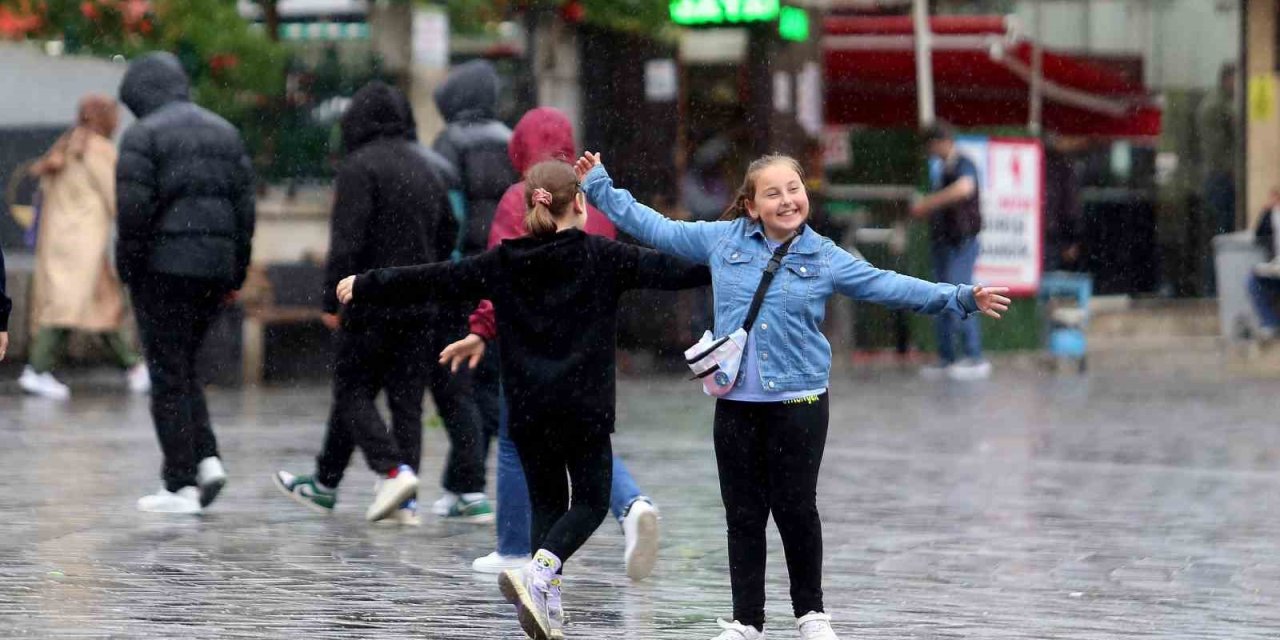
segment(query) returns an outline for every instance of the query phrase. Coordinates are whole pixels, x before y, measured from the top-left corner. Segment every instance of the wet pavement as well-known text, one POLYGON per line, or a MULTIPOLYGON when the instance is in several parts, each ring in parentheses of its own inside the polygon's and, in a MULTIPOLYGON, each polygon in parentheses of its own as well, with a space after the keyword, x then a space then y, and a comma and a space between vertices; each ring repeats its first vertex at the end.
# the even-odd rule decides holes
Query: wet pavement
MULTIPOLYGON (((833 385, 832 424, 819 494, 826 536, 826 598, 841 638, 1276 638, 1280 627, 1280 408, 1276 382, 1111 376, 1053 378, 1006 370, 985 384, 926 383, 899 372, 841 379, 833 385)), ((357 458, 332 518, 314 514, 278 495, 268 477, 276 467, 309 472, 328 408, 325 388, 212 393, 211 406, 232 483, 203 518, 156 516, 133 511, 134 499, 157 486, 158 453, 144 400, 107 392, 82 393, 66 404, 0 394, 0 637, 131 638, 521 638, 491 576, 472 575, 468 561, 493 549, 491 528, 427 521, 418 530, 366 525, 362 518, 374 478, 357 458)), ((686 382, 670 377, 622 380, 617 449, 664 512, 662 558, 653 579, 634 585, 622 575, 622 535, 609 521, 570 564, 565 594, 570 638, 706 639, 714 635, 714 618, 730 614, 724 531, 710 438, 712 404, 686 382)), ((771 532, 769 578, 770 638, 795 638, 780 544, 771 532)), ((442 461, 443 432, 429 428, 423 477, 434 487, 442 461)))

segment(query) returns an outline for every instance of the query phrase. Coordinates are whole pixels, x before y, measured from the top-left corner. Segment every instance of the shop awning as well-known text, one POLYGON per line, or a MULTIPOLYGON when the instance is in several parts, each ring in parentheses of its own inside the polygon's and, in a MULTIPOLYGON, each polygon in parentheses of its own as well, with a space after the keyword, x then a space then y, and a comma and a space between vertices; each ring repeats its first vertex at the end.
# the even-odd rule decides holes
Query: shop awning
MULTIPOLYGON (((1033 47, 1005 18, 986 16, 932 17, 932 55, 937 117, 959 127, 1025 125, 1029 115, 1033 47)), ((917 122, 914 34, 910 17, 829 17, 824 20, 823 50, 826 76, 826 119, 828 124, 888 127, 915 127, 917 122)), ((1086 58, 1043 50, 1043 121, 1045 130, 1062 134, 1131 137, 1157 137, 1161 130, 1161 107, 1143 85, 1121 72, 1086 58)))

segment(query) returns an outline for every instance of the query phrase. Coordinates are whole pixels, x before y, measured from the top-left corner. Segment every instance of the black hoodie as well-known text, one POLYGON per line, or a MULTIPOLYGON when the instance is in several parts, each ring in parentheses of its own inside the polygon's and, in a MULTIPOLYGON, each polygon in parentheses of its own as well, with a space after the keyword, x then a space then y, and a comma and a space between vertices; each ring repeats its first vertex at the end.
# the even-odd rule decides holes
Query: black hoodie
POLYGON ((492 64, 483 60, 474 60, 458 66, 434 94, 436 105, 448 124, 432 147, 453 164, 461 180, 466 207, 466 223, 461 245, 464 256, 483 252, 487 246, 490 225, 497 206, 507 188, 519 179, 508 158, 508 146, 512 133, 508 127, 495 118, 499 89, 499 78, 492 64))
MULTIPOLYGON (((336 285, 342 278, 376 268, 409 265, 448 259, 455 245, 458 225, 451 211, 446 178, 415 139, 413 118, 402 92, 377 80, 358 90, 340 122, 345 155, 336 178, 329 254, 326 269, 324 307, 327 312, 337 313, 336 285)), ((416 318, 433 310, 430 305, 393 309, 355 304, 344 314, 345 327, 354 328, 369 320, 380 321, 398 317, 416 318)), ((462 322, 458 322, 458 337, 462 337, 462 322)))
POLYGON ((496 311, 503 385, 509 407, 510 425, 513 435, 538 426, 559 429, 571 424, 587 430, 612 431, 615 414, 615 371, 618 299, 623 292, 636 288, 679 289, 710 284, 710 273, 705 265, 694 265, 654 251, 572 229, 545 236, 528 236, 502 242, 496 249, 455 263, 449 262, 371 271, 356 278, 353 304, 408 304, 428 300, 492 300, 496 311))
POLYGON ((122 140, 116 174, 118 217, 117 264, 121 278, 131 285, 148 272, 215 281, 231 290, 242 285, 249 261, 255 219, 252 169, 243 141, 235 128, 220 117, 190 102, 189 82, 176 57, 166 52, 148 54, 131 63, 120 86, 120 100, 139 118, 126 132, 122 140))

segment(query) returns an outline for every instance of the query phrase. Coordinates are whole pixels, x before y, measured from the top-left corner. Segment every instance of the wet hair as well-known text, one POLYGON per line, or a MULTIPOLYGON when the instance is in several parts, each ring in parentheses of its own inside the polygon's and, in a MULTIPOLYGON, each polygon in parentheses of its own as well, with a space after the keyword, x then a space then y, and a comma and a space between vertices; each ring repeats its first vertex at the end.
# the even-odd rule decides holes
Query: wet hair
POLYGON ((720 220, 734 220, 748 215, 747 203, 754 200, 756 193, 756 179, 759 173, 770 167, 777 165, 783 165, 795 171, 803 181, 804 173, 799 162, 790 156, 779 154, 771 154, 760 157, 749 165, 742 184, 736 193, 733 201, 721 216, 720 220))
POLYGON ((554 234, 557 230, 556 221, 568 214, 571 206, 579 191, 579 186, 573 166, 561 160, 552 160, 537 163, 528 172, 525 184, 525 201, 527 212, 525 219, 525 227, 531 235, 538 236, 554 234), (532 201, 535 189, 544 189, 552 195, 552 204, 548 206, 532 201))
POLYGON ((954 140, 955 136, 954 130, 947 123, 939 122, 928 127, 923 131, 922 136, 923 143, 926 145, 933 142, 954 140))

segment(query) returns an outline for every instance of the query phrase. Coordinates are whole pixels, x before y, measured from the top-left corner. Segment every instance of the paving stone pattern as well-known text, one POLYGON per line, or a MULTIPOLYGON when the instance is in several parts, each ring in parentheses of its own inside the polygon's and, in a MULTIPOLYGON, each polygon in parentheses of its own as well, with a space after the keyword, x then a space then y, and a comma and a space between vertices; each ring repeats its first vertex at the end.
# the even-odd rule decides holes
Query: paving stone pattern
MULTIPOLYGON (((841 638, 914 639, 1277 638, 1280 634, 1280 498, 1280 409, 1275 382, 1110 376, 1052 378, 1010 370, 983 384, 926 383, 904 373, 861 374, 834 383, 832 421, 819 495, 826 539, 826 598, 841 638)), ((133 500, 158 486, 159 459, 145 400, 102 391, 81 393, 67 404, 0 394, 0 638, 520 638, 492 577, 471 574, 468 561, 493 549, 492 528, 438 522, 429 516, 418 530, 366 525, 362 518, 374 479, 357 457, 333 517, 317 515, 276 494, 268 476, 276 467, 309 472, 328 409, 327 388, 213 392, 210 402, 232 484, 200 519, 139 514, 133 500)), ((685 381, 668 377, 622 380, 619 431, 615 444, 664 513, 662 559, 653 579, 634 585, 622 575, 622 537, 616 524, 607 522, 569 566, 566 591, 570 638, 706 639, 715 635, 714 618, 730 614, 724 527, 710 439, 712 404, 685 381)), ((771 532, 769 568, 769 638, 795 638, 780 542, 771 532)), ((434 498, 445 438, 439 428, 427 433, 424 502, 434 498)))

